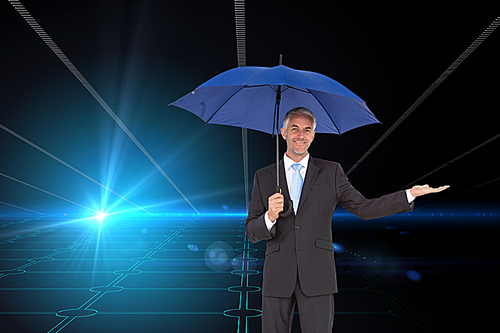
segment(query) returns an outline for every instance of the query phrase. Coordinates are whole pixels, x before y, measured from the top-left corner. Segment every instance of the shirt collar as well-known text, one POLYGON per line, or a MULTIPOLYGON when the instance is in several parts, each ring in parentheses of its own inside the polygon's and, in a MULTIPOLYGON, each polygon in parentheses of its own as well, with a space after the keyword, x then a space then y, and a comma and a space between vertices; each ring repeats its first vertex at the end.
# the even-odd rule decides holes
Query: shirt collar
POLYGON ((286 153, 285 153, 283 158, 285 171, 289 169, 293 164, 298 163, 302 164, 303 168, 304 166, 304 171, 307 167, 310 155, 309 152, 303 159, 298 162, 293 161, 293 160, 286 155, 286 153))

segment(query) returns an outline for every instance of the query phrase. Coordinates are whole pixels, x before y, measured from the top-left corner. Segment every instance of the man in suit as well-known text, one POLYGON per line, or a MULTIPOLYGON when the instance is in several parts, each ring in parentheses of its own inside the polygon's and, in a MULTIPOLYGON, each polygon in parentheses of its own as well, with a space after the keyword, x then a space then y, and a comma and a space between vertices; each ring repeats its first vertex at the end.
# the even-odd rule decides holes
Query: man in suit
POLYGON ((262 298, 262 333, 291 331, 295 301, 298 306, 302 332, 332 332, 334 309, 334 293, 337 293, 336 271, 332 241, 331 222, 335 207, 339 205, 362 219, 372 219, 412 210, 414 197, 444 190, 447 186, 435 189, 428 186, 416 186, 409 190, 397 192, 373 199, 367 199, 350 184, 339 163, 314 158, 308 154, 308 149, 314 138, 316 125, 316 118, 310 110, 299 106, 290 110, 285 116, 281 133, 287 144, 287 150, 280 164, 280 184, 288 184, 282 188, 282 193, 276 193, 276 164, 266 167, 256 172, 246 225, 247 236, 251 242, 266 240, 267 244, 263 275, 262 298), (295 196, 299 195, 300 199, 294 202, 294 211, 290 216, 283 217, 278 214, 284 210, 284 202, 290 201, 291 193, 295 196))

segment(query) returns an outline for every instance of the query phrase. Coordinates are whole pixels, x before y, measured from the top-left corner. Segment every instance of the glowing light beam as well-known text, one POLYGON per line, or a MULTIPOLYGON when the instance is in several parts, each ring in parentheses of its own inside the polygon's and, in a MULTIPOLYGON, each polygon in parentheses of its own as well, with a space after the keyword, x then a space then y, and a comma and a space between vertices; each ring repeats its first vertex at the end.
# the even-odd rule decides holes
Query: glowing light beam
POLYGON ((3 202, 0 202, 0 204, 1 204, 17 208, 23 210, 24 210, 35 213, 42 215, 46 215, 44 214, 43 213, 32 210, 18 206, 11 204, 3 202))
POLYGON ((39 24, 19 1, 9 0, 14 7, 18 12, 35 31, 64 64, 89 92, 137 146, 158 170, 184 199, 196 212, 197 214, 201 214, 190 201, 150 154, 116 114, 107 104, 81 73, 43 29, 39 24))
POLYGON ((147 213, 151 215, 151 213, 143 208, 134 203, 128 199, 122 196, 116 192, 87 175, 74 167, 55 156, 37 145, 15 132, 0 123, 0 128, 19 139, 33 147, 46 155, 50 157, 69 168, 102 187, 112 193, 118 196, 124 200, 139 208, 147 213))
POLYGON ((53 196, 71 203, 87 209, 96 213, 98 213, 98 212, 90 208, 70 200, 50 192, 42 189, 35 186, 22 181, 2 173, 0 173, 0 176, 2 176, 9 179, 17 182, 27 186, 53 196))
POLYGON ((99 221, 101 223, 103 222, 101 221, 105 218, 106 214, 103 212, 99 212, 96 217, 99 221))

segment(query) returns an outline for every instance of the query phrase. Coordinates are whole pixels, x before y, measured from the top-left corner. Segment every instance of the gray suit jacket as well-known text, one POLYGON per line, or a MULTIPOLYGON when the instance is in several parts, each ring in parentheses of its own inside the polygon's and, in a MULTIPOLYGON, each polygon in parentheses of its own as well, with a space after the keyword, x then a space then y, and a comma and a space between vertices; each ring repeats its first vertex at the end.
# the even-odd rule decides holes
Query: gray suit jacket
MULTIPOLYGON (((341 206, 362 219, 371 219, 411 210, 414 205, 408 203, 405 191, 400 191, 374 199, 367 199, 349 183, 347 177, 338 163, 319 159, 310 156, 297 213, 284 218, 280 217, 270 233, 265 225, 264 216, 268 209, 268 197, 275 193, 276 175, 276 165, 274 164, 259 170, 255 174, 252 198, 249 204, 249 211, 245 226, 248 238, 252 242, 267 240, 267 245, 263 276, 263 296, 290 297, 294 290, 298 273, 303 292, 309 296, 337 293, 336 274, 331 226, 332 216, 337 205, 341 206)), ((280 161, 280 184, 286 184, 281 188, 286 203, 290 197, 287 189, 283 161, 280 161)))

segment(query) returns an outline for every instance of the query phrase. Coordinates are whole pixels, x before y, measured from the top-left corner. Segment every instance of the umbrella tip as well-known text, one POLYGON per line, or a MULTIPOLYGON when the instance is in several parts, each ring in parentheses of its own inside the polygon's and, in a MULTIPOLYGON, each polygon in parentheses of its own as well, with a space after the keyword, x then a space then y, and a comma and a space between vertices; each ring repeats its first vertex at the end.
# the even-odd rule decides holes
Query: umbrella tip
POLYGON ((282 65, 282 60, 283 56, 284 55, 280 54, 279 61, 279 65, 282 65))

